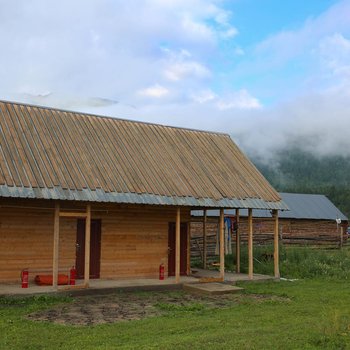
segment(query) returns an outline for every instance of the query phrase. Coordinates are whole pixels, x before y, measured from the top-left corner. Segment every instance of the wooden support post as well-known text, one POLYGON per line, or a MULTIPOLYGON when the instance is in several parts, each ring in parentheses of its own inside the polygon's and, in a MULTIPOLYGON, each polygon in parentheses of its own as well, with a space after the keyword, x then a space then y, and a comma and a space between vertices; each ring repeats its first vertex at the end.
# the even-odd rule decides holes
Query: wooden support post
POLYGON ((278 212, 277 210, 273 210, 274 224, 274 277, 276 278, 280 278, 279 265, 279 227, 278 212))
POLYGON ((240 232, 239 223, 240 219, 239 214, 239 209, 236 209, 236 222, 237 226, 236 235, 236 273, 240 273, 240 232))
POLYGON ((175 248, 175 282, 178 283, 180 282, 180 225, 181 221, 180 212, 180 208, 177 208, 176 219, 176 229, 175 248))
POLYGON ((206 269, 207 267, 207 211, 208 210, 204 209, 203 214, 203 269, 206 269))
POLYGON ((220 209, 220 219, 219 224, 220 244, 219 246, 220 250, 220 278, 223 282, 224 281, 225 263, 225 250, 224 231, 224 209, 220 209))
POLYGON ((88 204, 86 210, 85 232, 85 255, 84 276, 84 284, 87 288, 89 286, 90 266, 90 243, 91 215, 91 206, 92 205, 88 204))
POLYGON ((248 273, 249 279, 253 280, 253 223, 252 210, 250 207, 248 210, 248 264, 249 262, 248 269, 248 273))
POLYGON ((191 273, 191 238, 190 223, 188 223, 187 226, 187 272, 186 270, 187 275, 190 275, 191 273))
POLYGON ((54 229, 53 250, 53 287, 56 291, 58 288, 58 271, 59 251, 59 219, 60 205, 58 202, 55 204, 54 219, 54 229))
POLYGON ((342 249, 343 245, 343 241, 344 227, 342 226, 340 226, 340 249, 342 249))

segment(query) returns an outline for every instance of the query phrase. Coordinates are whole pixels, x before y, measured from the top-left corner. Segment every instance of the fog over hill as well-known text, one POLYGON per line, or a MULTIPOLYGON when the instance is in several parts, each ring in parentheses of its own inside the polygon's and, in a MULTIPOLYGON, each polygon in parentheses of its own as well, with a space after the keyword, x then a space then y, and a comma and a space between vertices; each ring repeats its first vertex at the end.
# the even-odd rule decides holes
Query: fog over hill
POLYGON ((350 155, 316 155, 299 147, 292 147, 278 151, 270 161, 266 163, 266 158, 260 159, 253 157, 251 158, 253 162, 274 187, 279 191, 283 192, 324 194, 346 215, 350 217, 350 155))

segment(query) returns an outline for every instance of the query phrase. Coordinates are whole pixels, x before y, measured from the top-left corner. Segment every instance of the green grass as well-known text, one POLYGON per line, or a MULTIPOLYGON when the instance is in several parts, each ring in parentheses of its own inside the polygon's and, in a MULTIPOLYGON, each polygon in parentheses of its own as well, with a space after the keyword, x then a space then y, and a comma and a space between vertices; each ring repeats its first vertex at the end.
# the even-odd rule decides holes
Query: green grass
POLYGON ((49 308, 53 305, 70 302, 69 298, 40 297, 23 299, 0 298, 0 349, 154 349, 350 349, 350 285, 345 268, 349 265, 350 254, 347 250, 341 251, 295 250, 285 250, 281 269, 286 277, 306 278, 295 281, 252 283, 240 283, 245 289, 241 302, 229 304, 222 308, 209 308, 200 302, 179 306, 163 303, 156 304, 158 308, 164 312, 163 316, 150 318, 139 321, 132 321, 94 326, 66 326, 43 322, 28 321, 25 317, 28 313, 42 309, 49 308), (254 295, 277 296, 274 298, 253 298, 254 295), (325 271, 321 268, 316 266, 325 266, 325 271))
MULTIPOLYGON (((345 247, 341 250, 335 249, 328 250, 324 249, 318 249, 307 247, 290 247, 280 246, 280 270, 281 276, 288 278, 320 278, 349 280, 350 276, 350 247, 345 247)), ((265 245, 263 246, 254 246, 254 272, 269 275, 273 275, 274 269, 274 264, 273 259, 266 260, 266 256, 273 255, 273 245, 265 245)), ((247 247, 242 245, 241 254, 241 273, 247 273, 248 261, 247 247)), ((235 271, 235 263, 236 259, 235 254, 231 255, 227 255, 225 259, 225 267, 227 271, 235 271)), ((191 266, 202 267, 202 263, 200 259, 196 259, 191 266)))

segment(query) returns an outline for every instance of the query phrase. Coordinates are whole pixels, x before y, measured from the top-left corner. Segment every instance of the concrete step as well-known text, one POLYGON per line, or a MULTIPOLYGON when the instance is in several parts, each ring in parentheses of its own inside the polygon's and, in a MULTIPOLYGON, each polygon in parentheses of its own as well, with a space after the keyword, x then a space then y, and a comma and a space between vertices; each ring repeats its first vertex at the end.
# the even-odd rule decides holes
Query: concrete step
POLYGON ((226 294, 231 293, 236 293, 241 291, 244 289, 239 287, 222 283, 198 283, 194 284, 185 284, 183 285, 183 289, 189 292, 196 293, 214 295, 226 294))

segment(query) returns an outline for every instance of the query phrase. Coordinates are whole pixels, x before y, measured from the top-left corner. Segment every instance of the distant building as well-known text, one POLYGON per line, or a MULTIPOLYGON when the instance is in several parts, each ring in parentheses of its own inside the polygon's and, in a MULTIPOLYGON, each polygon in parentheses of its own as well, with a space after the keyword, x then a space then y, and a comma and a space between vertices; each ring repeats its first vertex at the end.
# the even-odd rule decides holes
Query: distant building
MULTIPOLYGON (((279 214, 279 231, 281 242, 287 244, 310 245, 339 245, 346 242, 348 236, 347 233, 348 219, 325 195, 311 194, 280 193, 281 198, 289 207, 290 211, 281 211, 279 214)), ((273 219, 270 210, 259 210, 253 209, 254 243, 261 244, 273 241, 273 219)), ((193 256, 199 256, 201 253, 203 238, 203 210, 191 211, 192 218, 191 223, 192 250, 191 251, 193 256)), ((215 255, 219 210, 207 210, 207 255, 215 255)), ((247 221, 248 211, 242 208, 239 212, 240 219, 238 227, 240 231, 241 239, 243 243, 247 241, 248 225, 247 221)), ((225 210, 225 216, 231 217, 233 222, 236 222, 236 210, 225 210)), ((235 243, 235 230, 233 230, 232 242, 235 243)))

